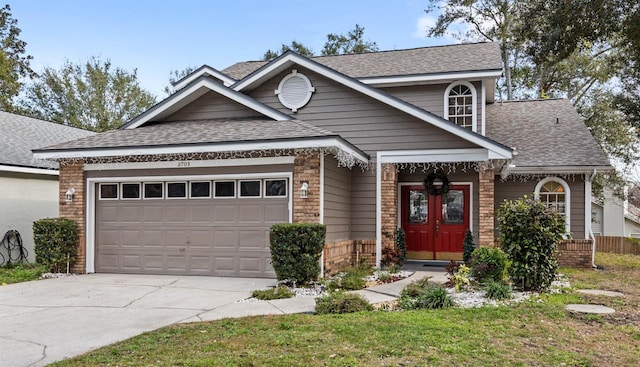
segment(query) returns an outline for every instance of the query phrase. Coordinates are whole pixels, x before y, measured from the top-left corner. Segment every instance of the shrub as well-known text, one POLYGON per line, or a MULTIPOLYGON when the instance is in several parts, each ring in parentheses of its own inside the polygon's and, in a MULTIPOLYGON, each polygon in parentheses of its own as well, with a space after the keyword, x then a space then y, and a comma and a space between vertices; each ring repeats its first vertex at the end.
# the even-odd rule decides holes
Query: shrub
POLYGON ((501 282, 505 278, 507 270, 508 260, 506 254, 499 248, 479 247, 472 254, 469 262, 472 270, 472 274, 477 282, 483 282, 486 280, 492 280, 497 282, 501 282))
POLYGON ((511 262, 508 272, 515 286, 525 291, 534 290, 543 290, 549 287, 554 278, 558 266, 555 254, 557 245, 565 231, 565 225, 564 218, 556 212, 547 208, 542 202, 525 197, 514 201, 505 201, 497 213, 497 218, 500 235, 500 240, 502 248, 511 262))
POLYGON ((294 294, 288 286, 280 285, 272 289, 262 290, 254 290, 251 296, 261 300, 269 300, 290 298, 294 296, 294 294))
POLYGON ((462 263, 454 274, 450 276, 450 281, 454 286, 456 291, 460 291, 467 287, 466 286, 470 285, 470 279, 471 269, 462 263))
POLYGON ((287 223, 272 225, 270 231, 270 245, 272 260, 272 264, 277 276, 277 280, 288 280, 300 283, 305 283, 317 279, 320 273, 320 258, 324 245, 326 232, 326 228, 323 224, 307 223, 287 223))
POLYGON ((34 243, 34 249, 36 262, 42 265, 50 272, 61 272, 66 271, 67 262, 72 263, 74 262, 78 247, 78 228, 76 224, 73 220, 61 218, 47 218, 38 220, 33 223, 34 243))
POLYGON ((430 288, 423 291, 415 298, 404 296, 400 298, 399 303, 400 307, 407 310, 412 309, 439 309, 453 306, 453 301, 445 289, 439 286, 430 288))
POLYGON ((473 237, 472 232, 468 229, 467 229, 463 243, 463 260, 466 264, 470 261, 471 257, 472 254, 476 247, 476 246, 473 241, 473 237))
POLYGON ((404 232, 401 228, 397 228, 395 236, 395 247, 386 247, 382 249, 381 266, 386 268, 394 266, 401 267, 403 266, 406 260, 406 256, 407 252, 406 249, 405 236, 404 232))
POLYGON ((503 283, 492 280, 489 280, 483 284, 483 288, 486 292, 487 298, 495 300, 501 300, 511 298, 512 292, 510 286, 503 283))
POLYGON ((407 251, 405 239, 405 234, 402 228, 397 228, 396 233, 395 240, 396 248, 398 249, 399 253, 399 262, 396 264, 400 267, 402 267, 406 261, 407 253, 407 251))
POLYGON ((401 297, 405 297, 414 298, 418 297, 421 293, 428 289, 434 288, 438 286, 430 282, 428 277, 422 279, 412 282, 404 287, 401 292, 401 297))
POLYGON ((365 278, 373 274, 376 269, 362 261, 358 266, 348 268, 337 276, 333 278, 328 282, 327 287, 330 290, 335 290, 339 289, 346 290, 356 290, 363 289, 366 284, 365 278))
POLYGON ((365 298, 358 294, 341 292, 332 292, 327 295, 316 298, 316 303, 315 312, 318 314, 338 314, 365 311, 372 311, 373 307, 365 298))

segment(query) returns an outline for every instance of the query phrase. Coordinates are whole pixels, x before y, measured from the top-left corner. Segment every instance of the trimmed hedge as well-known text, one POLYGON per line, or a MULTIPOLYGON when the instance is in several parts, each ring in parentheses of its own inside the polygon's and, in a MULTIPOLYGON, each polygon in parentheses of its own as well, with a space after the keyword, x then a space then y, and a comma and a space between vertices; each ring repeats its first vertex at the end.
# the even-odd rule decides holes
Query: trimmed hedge
POLYGON ((298 283, 306 283, 318 278, 320 274, 320 260, 322 251, 324 247, 326 232, 326 228, 323 224, 309 223, 285 223, 272 225, 270 229, 270 244, 272 264, 277 276, 277 280, 287 280, 298 283))
POLYGON ((77 224, 73 220, 61 218, 45 218, 33 222, 34 246, 35 257, 37 263, 44 266, 49 272, 66 272, 67 262, 73 263, 77 253, 79 236, 77 224))

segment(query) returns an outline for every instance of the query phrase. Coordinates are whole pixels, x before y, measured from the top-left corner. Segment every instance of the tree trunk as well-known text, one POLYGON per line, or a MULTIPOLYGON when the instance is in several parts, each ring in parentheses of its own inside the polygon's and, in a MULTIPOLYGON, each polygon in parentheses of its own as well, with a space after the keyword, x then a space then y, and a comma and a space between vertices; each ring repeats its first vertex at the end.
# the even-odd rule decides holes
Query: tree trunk
POLYGON ((509 57, 509 53, 506 45, 503 45, 502 50, 502 56, 504 68, 505 78, 505 84, 507 88, 507 100, 512 100, 513 98, 512 92, 511 73, 510 62, 509 57))

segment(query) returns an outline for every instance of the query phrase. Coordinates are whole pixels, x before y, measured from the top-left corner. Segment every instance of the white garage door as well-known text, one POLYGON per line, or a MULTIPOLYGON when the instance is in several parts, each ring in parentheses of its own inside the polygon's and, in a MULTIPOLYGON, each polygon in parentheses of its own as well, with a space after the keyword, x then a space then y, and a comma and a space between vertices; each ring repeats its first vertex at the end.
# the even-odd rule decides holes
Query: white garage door
POLYGON ((269 229, 272 224, 289 222, 289 203, 288 183, 286 179, 265 179, 209 181, 205 180, 172 182, 168 181, 140 182, 113 182, 96 184, 96 247, 95 272, 263 277, 276 277, 270 262, 269 229))

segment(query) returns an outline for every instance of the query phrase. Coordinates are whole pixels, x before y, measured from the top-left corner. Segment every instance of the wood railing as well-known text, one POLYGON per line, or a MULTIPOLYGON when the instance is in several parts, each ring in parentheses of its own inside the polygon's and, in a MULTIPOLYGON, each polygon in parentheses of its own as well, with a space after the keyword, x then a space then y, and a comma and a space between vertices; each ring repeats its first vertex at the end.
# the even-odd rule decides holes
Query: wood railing
POLYGON ((640 240, 625 238, 627 237, 609 236, 596 236, 596 251, 599 252, 615 253, 620 254, 631 254, 640 255, 640 240))

